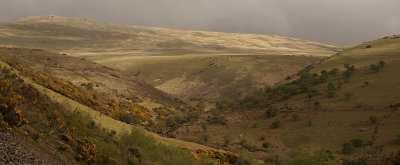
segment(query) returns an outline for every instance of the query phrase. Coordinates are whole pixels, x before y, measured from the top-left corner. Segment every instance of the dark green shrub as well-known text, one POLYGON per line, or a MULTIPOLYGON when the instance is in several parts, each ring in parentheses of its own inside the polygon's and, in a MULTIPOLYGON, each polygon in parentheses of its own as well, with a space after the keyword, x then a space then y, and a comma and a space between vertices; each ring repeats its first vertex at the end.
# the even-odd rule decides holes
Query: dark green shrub
POLYGON ((385 67, 385 62, 383 61, 379 61, 378 64, 372 64, 370 65, 370 69, 371 71, 378 72, 382 69, 383 69, 384 65, 385 67))
POLYGON ((266 138, 264 135, 259 138, 260 141, 264 141, 266 138))
POLYGON ((315 101, 314 104, 314 106, 319 107, 320 106, 320 102, 319 101, 315 101))
POLYGON ((275 107, 270 107, 266 112, 267 117, 275 117, 277 115, 278 109, 275 107))
POLYGON ((266 142, 264 142, 262 146, 264 148, 268 148, 272 145, 270 143, 266 142))
POLYGON ((338 68, 334 68, 329 71, 329 75, 336 76, 338 75, 336 74, 340 71, 339 70, 338 68))
POLYGON ((204 102, 201 101, 197 103, 196 107, 199 108, 203 109, 207 107, 206 106, 204 102))
POLYGON ((354 152, 354 145, 353 147, 352 143, 348 142, 346 142, 343 144, 342 153, 345 154, 349 154, 353 152, 354 152))
POLYGON ((369 119, 372 124, 376 124, 378 120, 377 116, 373 115, 372 114, 369 118, 369 119))
POLYGON ((382 70, 385 65, 385 62, 381 60, 382 61, 379 61, 378 65, 382 70))
POLYGON ((127 113, 120 113, 118 117, 120 121, 124 122, 128 124, 134 124, 135 122, 134 118, 132 117, 133 116, 127 113))
POLYGON ((353 146, 357 148, 364 147, 365 145, 363 140, 358 138, 354 138, 350 140, 352 141, 351 142, 353 146))

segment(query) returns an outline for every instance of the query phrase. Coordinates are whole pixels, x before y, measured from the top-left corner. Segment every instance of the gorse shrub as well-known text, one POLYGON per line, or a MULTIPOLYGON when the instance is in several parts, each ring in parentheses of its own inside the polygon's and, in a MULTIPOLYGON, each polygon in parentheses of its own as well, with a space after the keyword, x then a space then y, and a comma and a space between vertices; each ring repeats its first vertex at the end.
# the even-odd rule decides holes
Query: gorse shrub
POLYGON ((2 56, 1 55, 0 59, 19 71, 20 74, 30 78, 38 84, 43 86, 53 91, 71 99, 89 107, 98 111, 104 114, 118 119, 118 113, 130 113, 135 119, 139 123, 145 122, 151 118, 150 111, 145 107, 137 103, 134 103, 130 101, 122 100, 111 99, 103 96, 98 95, 91 91, 78 88, 71 83, 50 76, 43 72, 38 71, 30 67, 25 65, 21 65, 19 61, 9 58, 2 56))
MULTIPOLYGON (((16 84, 11 83, 10 80, 1 80, 0 83, 0 129, 7 130, 11 131, 13 126, 19 127, 28 122, 27 119, 22 116, 22 112, 21 111, 18 107, 19 101, 23 100, 23 96, 16 94, 13 88, 16 84)), ((14 78, 18 81, 21 80, 14 76, 8 76, 12 73, 6 68, 2 68, 2 74, 5 74, 0 77, 5 78, 10 77, 14 78)))

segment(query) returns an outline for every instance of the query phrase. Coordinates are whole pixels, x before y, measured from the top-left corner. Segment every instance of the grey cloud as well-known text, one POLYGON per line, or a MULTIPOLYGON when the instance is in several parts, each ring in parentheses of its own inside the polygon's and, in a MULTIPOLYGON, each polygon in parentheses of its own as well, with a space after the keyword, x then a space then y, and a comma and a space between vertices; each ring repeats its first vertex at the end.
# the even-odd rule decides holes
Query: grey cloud
POLYGON ((400 33, 400 2, 395 0, 272 0, 0 0, 0 22, 32 15, 38 15, 51 14, 70 17, 83 17, 122 24, 163 27, 183 29, 225 32, 276 34, 329 43, 335 43, 341 45, 352 45, 384 36, 400 33))

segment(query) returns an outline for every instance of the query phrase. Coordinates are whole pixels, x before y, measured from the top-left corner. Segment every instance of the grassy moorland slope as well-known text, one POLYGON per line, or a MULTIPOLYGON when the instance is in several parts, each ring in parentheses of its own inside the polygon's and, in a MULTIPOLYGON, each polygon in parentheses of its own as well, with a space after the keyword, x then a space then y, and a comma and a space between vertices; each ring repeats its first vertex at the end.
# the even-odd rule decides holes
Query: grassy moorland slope
MULTIPOLYGON (((18 162, 52 162, 52 164, 166 164, 215 164, 216 160, 208 158, 212 156, 194 152, 199 151, 214 151, 220 153, 225 153, 208 147, 193 143, 162 137, 158 135, 146 132, 142 129, 116 120, 76 101, 72 100, 68 94, 64 95, 59 92, 41 85, 40 78, 47 76, 39 73, 39 77, 30 77, 35 74, 26 77, 27 73, 37 73, 31 68, 7 61, 7 63, 0 62, 0 100, 2 108, 0 115, 0 137, 18 137, 22 142, 31 144, 14 149, 11 144, 15 143, 14 139, 4 139, 7 151, 1 152, 7 154, 5 160, 1 154, 1 163, 18 162), (22 150, 35 150, 44 154, 32 158, 28 157, 22 152, 17 151, 22 150), (14 160, 7 158, 13 156, 14 160)), ((229 159, 217 158, 221 161, 231 161, 229 159)), ((50 85, 54 80, 49 80, 50 85)), ((70 91, 75 94, 78 91, 70 91)))
POLYGON ((337 46, 290 38, 273 35, 249 34, 235 34, 197 31, 182 31, 170 29, 120 25, 95 21, 82 18, 67 18, 55 16, 32 16, 0 24, 0 45, 43 49, 80 57, 117 69, 124 71, 168 93, 185 98, 203 98, 210 99, 239 94, 245 91, 277 82, 296 72, 300 69, 340 50, 337 46))
POLYGON ((107 97, 114 97, 125 100, 134 101, 140 101, 150 106, 154 103, 176 105, 180 103, 176 99, 161 91, 131 76, 129 76, 119 71, 80 58, 68 56, 36 49, 10 48, 4 48, 0 48, 0 55, 17 59, 34 67, 37 69, 59 78, 73 83, 74 85, 91 90, 103 95, 107 95, 107 97))
POLYGON ((219 108, 203 116, 203 120, 199 120, 193 124, 182 127, 175 132, 178 138, 188 140, 198 141, 217 148, 227 148, 237 152, 244 150, 251 152, 256 158, 265 160, 265 163, 292 163, 306 161, 333 164, 359 163, 364 161, 374 164, 390 164, 393 159, 399 161, 400 135, 400 99, 400 41, 400 37, 392 36, 363 44, 343 51, 314 67, 309 73, 301 72, 299 78, 282 84, 278 87, 272 86, 247 97, 229 102, 220 102, 219 108), (327 161, 321 161, 321 149, 326 153, 331 153, 335 157, 327 156, 327 161), (370 68, 371 64, 378 66, 381 59, 384 63, 379 71, 370 68), (349 70, 344 67, 345 63, 349 64, 349 70), (384 163, 384 156, 389 162, 384 163), (333 68, 341 69, 333 72, 333 68), (205 142, 202 137, 208 137, 205 142), (354 70, 350 65, 355 65, 354 70), (393 153, 398 153, 396 158, 393 153))
POLYGON ((393 35, 395 36, 385 37, 381 39, 365 42, 364 43, 348 49, 333 56, 323 62, 319 65, 315 67, 313 71, 317 71, 328 70, 336 67, 342 69, 344 64, 347 63, 355 65, 355 67, 369 66, 371 64, 375 63, 380 60, 387 61, 399 60, 399 55, 400 51, 399 47, 400 43, 400 35, 393 35))

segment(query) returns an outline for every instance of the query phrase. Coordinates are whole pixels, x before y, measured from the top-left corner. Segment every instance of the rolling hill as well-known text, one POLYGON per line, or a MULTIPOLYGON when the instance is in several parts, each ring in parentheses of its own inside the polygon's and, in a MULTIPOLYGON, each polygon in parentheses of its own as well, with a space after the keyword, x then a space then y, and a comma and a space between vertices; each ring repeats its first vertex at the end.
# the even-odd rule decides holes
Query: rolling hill
POLYGON ((240 99, 218 103, 217 109, 208 113, 200 120, 193 124, 186 125, 175 131, 177 138, 192 141, 202 142, 213 147, 229 149, 235 152, 240 152, 244 150, 251 153, 255 158, 264 160, 266 164, 316 164, 320 163, 335 164, 355 164, 363 162, 370 164, 397 164, 400 160, 400 110, 400 94, 400 39, 399 34, 372 41, 347 49, 333 56, 312 68, 307 72, 300 72, 296 79, 287 81, 277 86, 270 86, 240 99), (322 153, 328 154, 325 161, 321 161, 322 153), (208 137, 206 141, 200 137, 208 137), (382 66, 377 71, 376 66, 382 66), (347 69, 344 64, 348 64, 347 69))
POLYGON ((41 49, 61 53, 86 59, 116 69, 123 71, 144 81, 170 94, 186 99, 192 98, 197 99, 212 99, 237 95, 266 85, 270 85, 286 78, 306 66, 319 61, 341 50, 338 46, 273 35, 251 34, 235 34, 197 31, 184 31, 161 28, 130 26, 107 23, 81 18, 68 18, 49 15, 47 16, 33 16, 7 22, 0 23, 0 45, 41 49))

